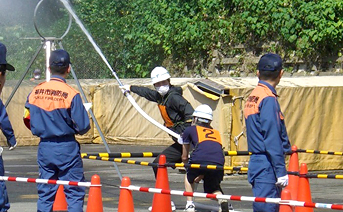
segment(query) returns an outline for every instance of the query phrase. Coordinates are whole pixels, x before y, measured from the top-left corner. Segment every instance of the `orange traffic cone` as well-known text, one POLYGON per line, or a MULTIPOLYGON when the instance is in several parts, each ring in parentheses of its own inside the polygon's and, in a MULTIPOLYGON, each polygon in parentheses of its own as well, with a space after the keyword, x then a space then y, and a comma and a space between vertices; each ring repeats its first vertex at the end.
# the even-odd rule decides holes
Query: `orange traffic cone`
MULTIPOLYGON (((307 166, 306 163, 302 163, 300 167, 300 173, 298 189, 297 198, 298 201, 307 202, 312 202, 310 187, 309 181, 310 180, 306 177, 302 175, 306 175, 308 172, 307 166)), ((295 207, 295 212, 313 212, 313 208, 305 207, 295 207)))
MULTIPOLYGON (((291 200, 291 192, 287 189, 286 188, 282 190, 281 196, 281 200, 291 200)), ((280 208, 279 212, 293 212, 293 210, 292 206, 288 205, 286 205, 280 204, 280 208)))
POLYGON ((103 207, 101 190, 100 177, 96 174, 92 176, 91 181, 91 186, 89 190, 88 200, 87 207, 87 211, 85 212, 103 212, 103 207))
MULTIPOLYGON (((153 197, 152 210, 152 212, 172 212, 171 205, 171 198, 169 194, 159 194, 155 193, 153 197)), ((166 162, 166 158, 165 155, 161 155, 159 161, 159 165, 157 173, 155 188, 157 188, 169 190, 169 182, 168 177, 167 168, 164 166, 166 162)))
MULTIPOLYGON (((131 190, 121 188, 120 193, 118 208, 118 212, 134 212, 134 206, 132 194, 131 190)), ((121 183, 121 187, 126 187, 130 186, 131 182, 130 183, 130 178, 126 177, 123 177, 121 183)))
MULTIPOLYGON (((289 174, 289 183, 287 187, 285 188, 288 189, 290 191, 292 200, 297 200, 298 185, 299 177, 299 176, 291 174, 289 174)), ((293 145, 295 146, 292 146, 292 153, 290 157, 288 171, 291 172, 299 172, 299 163, 297 150, 297 146, 293 145)))
POLYGON ((67 211, 67 206, 66 197, 64 192, 64 188, 63 185, 59 185, 59 187, 56 194, 54 203, 53 204, 53 210, 54 212, 58 212, 67 211))

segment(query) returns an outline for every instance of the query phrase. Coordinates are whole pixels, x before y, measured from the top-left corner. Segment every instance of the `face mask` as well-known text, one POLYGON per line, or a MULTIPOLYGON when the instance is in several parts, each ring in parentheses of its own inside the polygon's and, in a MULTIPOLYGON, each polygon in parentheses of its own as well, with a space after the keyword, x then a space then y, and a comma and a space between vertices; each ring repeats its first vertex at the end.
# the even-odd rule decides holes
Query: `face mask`
POLYGON ((157 92, 161 95, 164 96, 169 90, 169 85, 164 85, 162 86, 156 87, 157 92))

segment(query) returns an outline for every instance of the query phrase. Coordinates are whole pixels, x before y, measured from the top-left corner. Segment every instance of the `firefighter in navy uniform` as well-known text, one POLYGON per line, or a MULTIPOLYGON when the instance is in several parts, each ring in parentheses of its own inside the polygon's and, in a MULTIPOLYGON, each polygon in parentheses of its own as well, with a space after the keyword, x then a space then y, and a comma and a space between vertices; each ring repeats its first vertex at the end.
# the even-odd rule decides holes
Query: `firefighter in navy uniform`
MULTIPOLYGON (((182 96, 182 88, 174 86, 170 84, 170 79, 171 77, 168 71, 163 67, 155 67, 151 73, 151 79, 154 86, 155 90, 140 86, 135 86, 125 85, 121 87, 124 89, 130 91, 139 95, 140 96, 145 98, 150 101, 157 103, 159 110, 164 121, 164 125, 168 128, 177 133, 182 134, 186 127, 191 125, 192 118, 192 114, 194 110, 190 103, 182 96)), ((182 152, 182 145, 178 143, 178 139, 173 137, 174 143, 168 147, 159 155, 156 158, 153 162, 158 163, 160 155, 162 154, 166 156, 166 162, 178 163, 182 162, 181 158, 182 152)), ((156 178, 157 172, 157 167, 153 167, 154 173, 156 178)))
MULTIPOLYGON (((248 150, 253 153, 250 157, 248 171, 248 181, 252 186, 252 190, 255 197, 259 197, 280 198, 282 188, 288 185, 288 177, 285 162, 285 154, 291 150, 291 146, 288 137, 283 115, 280 108, 277 98, 276 86, 278 85, 283 74, 282 61, 281 57, 276 54, 269 53, 262 56, 259 61, 257 74, 259 81, 256 87, 249 96, 245 105, 244 112, 247 134, 248 150)), ((279 212, 279 204, 253 202, 253 212, 279 212)))
MULTIPOLYGON (((6 108, 0 98, 0 128, 2 132, 5 136, 7 141, 7 145, 9 146, 9 150, 13 150, 17 145, 17 143, 12 126, 7 113, 6 108)), ((15 68, 6 61, 7 48, 4 44, 0 43, 0 95, 5 84, 6 78, 6 71, 15 71, 15 68)), ((9 200, 5 183, 5 181, 0 181, 0 212, 5 212, 9 210, 10 206, 9 200)), ((0 147, 0 175, 3 176, 5 175, 5 171, 4 166, 2 155, 3 149, 4 148, 0 147)))
MULTIPOLYGON (((52 51, 49 60, 49 68, 52 75, 50 81, 41 83, 29 94, 25 105, 24 122, 27 127, 31 130, 32 134, 40 137, 40 141, 37 154, 37 160, 39 167, 39 177, 43 179, 51 179, 82 182, 85 181, 84 175, 83 164, 80 153, 80 145, 75 138, 75 134, 84 135, 90 128, 90 121, 79 92, 67 84, 65 79, 71 71, 69 53, 59 48, 58 50, 52 51)), ((52 211, 53 204, 58 187, 58 185, 44 184, 37 184, 39 198, 37 202, 37 212, 45 212, 52 211)), ((82 212, 83 208, 85 192, 85 188, 77 186, 65 186, 64 191, 68 205, 68 212, 82 212)))

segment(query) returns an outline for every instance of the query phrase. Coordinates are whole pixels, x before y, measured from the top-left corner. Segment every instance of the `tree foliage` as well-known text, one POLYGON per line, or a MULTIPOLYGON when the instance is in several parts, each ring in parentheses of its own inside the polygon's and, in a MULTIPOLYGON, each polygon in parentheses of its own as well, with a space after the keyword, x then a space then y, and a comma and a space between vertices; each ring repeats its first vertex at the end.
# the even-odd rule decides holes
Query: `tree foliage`
POLYGON ((259 48, 262 44, 276 43, 265 50, 277 52, 290 59, 294 57, 306 60, 319 62, 329 57, 336 57, 342 48, 343 34, 343 4, 341 0, 316 0, 312 1, 296 0, 233 0, 229 1, 219 0, 161 0, 157 1, 145 0, 111 1, 92 0, 73 1, 82 19, 109 54, 113 60, 113 66, 122 71, 126 77, 145 77, 154 66, 163 64, 180 75, 185 66, 194 73, 201 73, 201 66, 206 69, 213 50, 218 50, 225 55, 234 56, 237 52, 236 45, 244 43, 245 49, 239 53, 244 55, 250 50, 256 54, 260 54, 259 48))
POLYGON ((255 45, 261 42, 268 42, 273 41, 280 44, 277 50, 282 52, 285 56, 292 57, 296 56, 305 60, 312 61, 324 60, 329 56, 336 56, 342 48, 343 34, 343 2, 339 0, 316 0, 312 1, 298 0, 277 0, 273 1, 261 0, 257 1, 253 0, 234 0, 235 8, 237 12, 229 18, 233 21, 239 20, 234 26, 235 37, 238 38, 237 42, 242 43, 247 43, 250 45, 255 45))
MULTIPOLYGON (((324 66, 328 61, 334 61, 341 53, 343 46, 343 0, 337 0, 226 0, 92 0, 71 0, 72 5, 80 18, 90 32, 119 77, 147 77, 154 66, 162 65, 168 68, 174 76, 186 76, 203 75, 212 60, 213 52, 218 52, 228 57, 240 57, 243 62, 246 55, 258 56, 264 52, 270 51, 279 53, 286 59, 291 61, 302 60, 324 66), (243 45, 243 48, 236 48, 243 45)), ((85 71, 94 71, 93 75, 88 75, 81 73, 81 78, 106 78, 111 76, 98 54, 91 53, 91 46, 80 30, 74 23, 72 29, 62 43, 71 53, 72 59, 76 57, 75 63, 85 71)), ((0 23, 1 30, 6 32, 5 39, 11 37, 21 37, 27 30, 23 26, 14 24, 4 29, 0 23)), ((66 28, 61 20, 51 21, 47 24, 53 29, 66 28)), ((13 42, 13 45, 23 45, 22 51, 33 53, 35 49, 24 44, 27 41, 13 42)), ((59 10, 54 0, 50 0, 51 6, 47 13, 54 15, 54 10, 59 10)), ((13 55, 19 55, 19 51, 13 55)))
POLYGON ((141 0, 117 1, 73 1, 81 18, 89 28, 95 38, 99 38, 100 46, 106 50, 113 60, 114 67, 124 73, 125 77, 146 77, 152 68, 163 63, 172 70, 181 70, 186 65, 192 68, 196 67, 196 61, 207 59, 212 49, 215 48, 218 42, 226 39, 229 34, 230 24, 226 19, 228 11, 226 9, 226 1, 201 0, 181 1, 172 1, 168 0, 154 1, 141 0))

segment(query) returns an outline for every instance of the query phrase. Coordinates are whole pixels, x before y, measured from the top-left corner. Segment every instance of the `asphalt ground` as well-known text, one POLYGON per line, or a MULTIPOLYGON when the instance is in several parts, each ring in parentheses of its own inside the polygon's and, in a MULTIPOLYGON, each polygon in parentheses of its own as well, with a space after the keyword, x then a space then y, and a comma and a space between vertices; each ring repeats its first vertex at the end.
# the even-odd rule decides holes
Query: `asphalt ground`
MULTIPOLYGON (((90 181, 92 176, 96 173, 101 178, 104 212, 110 212, 117 211, 120 189, 121 180, 113 162, 85 159, 83 159, 86 181, 90 181)), ((13 151, 9 151, 6 147, 3 153, 3 157, 5 166, 5 176, 33 178, 38 178, 38 168, 36 160, 37 146, 19 147, 13 151)), ((36 204, 38 197, 35 183, 12 182, 6 182, 8 192, 11 205, 10 212, 32 212, 36 211, 36 204)), ((342 189, 343 181, 340 179, 310 179, 311 193, 313 202, 322 203, 326 203, 343 204, 342 196, 343 192, 342 189)), ((155 187, 155 182, 154 175, 151 167, 124 163, 116 163, 121 175, 129 177, 132 185, 144 187, 155 187)), ((241 196, 252 196, 251 187, 247 181, 247 176, 244 174, 232 174, 226 175, 222 184, 222 188, 225 194, 241 196)), ((148 212, 148 207, 152 205, 153 194, 151 193, 132 191, 134 202, 135 211, 140 212, 148 212)), ((118 145, 109 145, 111 152, 161 152, 166 146, 140 146, 118 145)), ((174 169, 168 168, 168 176, 170 189, 184 191, 184 174, 178 169, 174 169)), ((100 144, 86 144, 81 146, 81 153, 93 153, 106 152, 104 145, 100 144)), ((196 205, 210 207, 207 209, 196 208, 200 212, 210 211, 217 206, 216 201, 199 198, 195 198, 196 205)), ((230 201, 236 211, 248 212, 252 212, 252 202, 230 201)), ((186 197, 173 195, 171 198, 174 202, 178 211, 182 211, 185 207, 186 197)), ((132 160, 152 162, 154 158, 131 158, 132 160)), ((86 195, 84 207, 84 211, 86 211, 89 190, 86 188, 86 195)), ((203 193, 202 184, 199 184, 197 191, 203 193)), ((330 211, 330 209, 313 209, 317 212, 322 211, 330 211)), ((336 171, 331 174, 337 174, 342 171, 336 171)))

